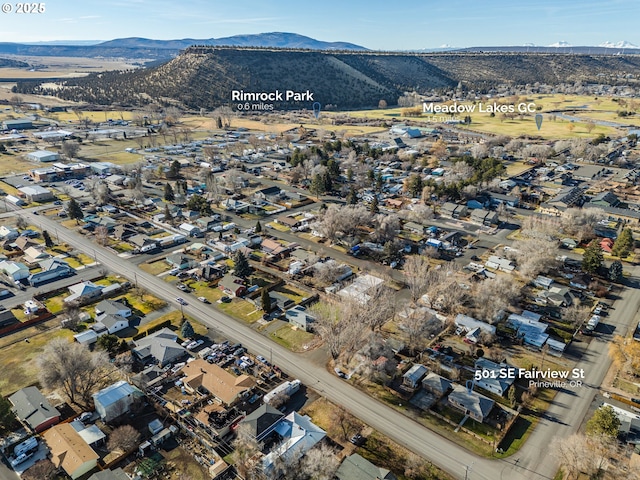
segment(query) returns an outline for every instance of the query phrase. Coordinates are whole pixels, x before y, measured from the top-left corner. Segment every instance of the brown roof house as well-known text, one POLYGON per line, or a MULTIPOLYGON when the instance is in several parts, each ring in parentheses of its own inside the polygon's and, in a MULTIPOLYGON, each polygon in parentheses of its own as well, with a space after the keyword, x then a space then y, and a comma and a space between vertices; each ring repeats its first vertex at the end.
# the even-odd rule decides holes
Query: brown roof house
POLYGON ((73 427, 70 423, 65 423, 51 428, 43 434, 43 438, 49 449, 54 466, 61 468, 74 480, 84 475, 97 467, 98 454, 93 450, 73 427))
POLYGON ((237 377, 215 364, 210 364, 203 359, 198 359, 186 364, 182 371, 187 376, 182 380, 186 390, 192 392, 205 390, 217 398, 220 402, 226 406, 230 406, 234 404, 238 401, 242 394, 251 390, 256 384, 252 378, 246 375, 241 375, 237 377))
POLYGON ((245 294, 247 289, 242 279, 231 274, 227 274, 220 280, 218 285, 224 292, 228 294, 236 297, 240 297, 245 294))

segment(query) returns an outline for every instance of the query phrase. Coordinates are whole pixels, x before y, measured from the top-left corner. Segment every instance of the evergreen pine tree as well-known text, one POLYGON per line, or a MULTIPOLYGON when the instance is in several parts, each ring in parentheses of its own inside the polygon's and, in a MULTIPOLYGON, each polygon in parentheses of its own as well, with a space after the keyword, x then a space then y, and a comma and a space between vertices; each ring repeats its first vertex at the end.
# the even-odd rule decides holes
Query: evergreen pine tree
POLYGON ((187 319, 182 325, 180 330, 182 338, 186 339, 188 338, 192 338, 196 335, 195 334, 194 330, 191 324, 187 319))
POLYGON ((601 266, 604 259, 602 249, 597 239, 594 239, 588 246, 583 255, 582 268, 585 271, 591 273, 595 273, 601 266))
POLYGON ((619 260, 615 260, 611 265, 608 272, 608 276, 610 280, 616 282, 621 280, 623 275, 623 265, 619 260))
POLYGON ((48 248, 50 248, 54 246, 54 244, 48 231, 46 230, 45 229, 42 233, 44 242, 45 242, 45 246, 48 248))
POLYGON ((633 236, 631 230, 627 228, 624 228, 616 240, 613 246, 612 250, 612 254, 618 257, 623 258, 627 257, 633 250, 634 242, 633 236))
POLYGON ((262 226, 260 221, 257 221, 254 231, 256 233, 261 233, 262 231, 262 226))
POLYGON ((68 214, 70 218, 76 220, 76 224, 78 224, 78 221, 84 217, 83 211, 77 201, 72 197, 67 206, 68 214))
POLYGON ((379 202, 376 194, 375 196, 374 194, 373 199, 370 205, 370 212, 374 214, 380 213, 379 212, 379 202))
POLYGON ((164 200, 170 202, 174 201, 175 199, 175 195, 172 187, 170 183, 166 182, 164 188, 164 200))
POLYGON ((271 313, 272 309, 271 300, 271 298, 267 289, 268 288, 263 288, 261 292, 261 302, 262 310, 267 314, 271 313))
POLYGON ((249 276, 251 272, 251 268, 246 257, 242 251, 238 250, 234 256, 233 261, 234 259, 234 267, 235 275, 242 278, 245 278, 249 276))

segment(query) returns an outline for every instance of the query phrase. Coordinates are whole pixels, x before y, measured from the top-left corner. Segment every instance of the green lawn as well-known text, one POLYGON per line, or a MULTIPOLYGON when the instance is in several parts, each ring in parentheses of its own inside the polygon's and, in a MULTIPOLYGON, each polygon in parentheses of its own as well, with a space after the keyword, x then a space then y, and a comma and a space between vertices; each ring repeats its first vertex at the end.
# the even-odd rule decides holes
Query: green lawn
POLYGON ((263 312, 250 302, 242 299, 234 298, 231 302, 216 304, 217 307, 226 314, 233 317, 248 323, 254 323, 262 317, 263 312))
POLYGON ((146 315, 152 312, 160 309, 166 306, 166 302, 148 293, 143 293, 143 296, 138 295, 135 289, 122 296, 115 298, 115 301, 125 297, 132 309, 137 311, 144 315, 146 315))
POLYGON ((189 287, 194 289, 193 296, 200 297, 204 297, 212 303, 217 302, 225 294, 219 288, 213 287, 209 287, 206 282, 191 282, 187 283, 189 287))
POLYGON ((304 347, 312 342, 315 338, 314 334, 300 330, 296 330, 288 325, 284 325, 274 332, 270 333, 269 337, 279 344, 294 352, 306 351, 304 347))
POLYGON ((275 289, 274 291, 279 293, 292 300, 297 304, 301 302, 305 298, 311 295, 306 292, 293 286, 286 284, 288 285, 283 285, 275 289))
POLYGON ((139 265, 139 268, 144 271, 153 275, 158 275, 167 271, 171 269, 171 266, 163 260, 159 260, 149 263, 144 263, 139 265))
POLYGON ((63 311, 64 307, 64 303, 63 299, 68 295, 65 293, 46 299, 44 303, 47 309, 53 314, 57 314, 63 311))

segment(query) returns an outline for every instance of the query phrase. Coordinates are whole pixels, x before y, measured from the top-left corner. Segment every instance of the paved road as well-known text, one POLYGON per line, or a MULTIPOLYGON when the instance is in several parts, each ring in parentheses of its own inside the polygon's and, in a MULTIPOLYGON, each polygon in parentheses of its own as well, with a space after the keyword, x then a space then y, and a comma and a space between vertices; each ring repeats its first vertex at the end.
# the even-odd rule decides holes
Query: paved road
MULTIPOLYGON (((511 480, 553 478, 557 470, 557 463, 548 453, 548 445, 555 435, 567 436, 577 430, 597 390, 590 387, 581 387, 558 393, 549 413, 556 418, 555 422, 542 420, 520 452, 507 459, 493 460, 478 457, 372 398, 331 374, 302 355, 297 355, 268 340, 244 324, 231 320, 211 306, 195 302, 185 307, 185 312, 218 331, 223 336, 241 342, 256 353, 268 353, 279 366, 289 373, 397 442, 428 459, 457 478, 465 478, 466 466, 472 466, 468 478, 492 480, 499 479, 511 480)), ((175 304, 176 291, 172 286, 153 276, 139 270, 132 264, 93 244, 90 240, 70 231, 58 230, 60 239, 81 250, 96 252, 98 261, 111 270, 130 278, 136 273, 139 284, 175 304)), ((598 387, 610 363, 606 353, 607 343, 594 340, 577 366, 586 370, 586 384, 598 387)), ((633 324, 640 301, 637 288, 625 290, 606 321, 623 334, 633 324)), ((30 220, 37 221, 52 229, 56 221, 41 216, 30 220)), ((636 282, 640 271, 637 266, 630 272, 636 282)), ((33 214, 23 211, 27 217, 33 214)))

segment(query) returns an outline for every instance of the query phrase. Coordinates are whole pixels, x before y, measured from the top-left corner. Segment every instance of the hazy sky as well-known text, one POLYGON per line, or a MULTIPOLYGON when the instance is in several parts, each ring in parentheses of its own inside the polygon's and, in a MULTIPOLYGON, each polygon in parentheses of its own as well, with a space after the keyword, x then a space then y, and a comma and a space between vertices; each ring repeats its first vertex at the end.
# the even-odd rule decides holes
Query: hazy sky
MULTIPOLYGON (((545 45, 565 41, 572 45, 594 45, 625 40, 640 46, 640 30, 636 25, 640 12, 640 0, 424 0, 234 0, 49 0, 44 2, 45 12, 32 14, 0 13, 0 42, 29 42, 63 40, 105 40, 132 36, 159 39, 193 38, 198 39, 274 31, 293 32, 328 41, 347 41, 375 49, 414 49, 436 47, 447 44, 455 47, 528 44, 545 45)), ((17 2, 8 2, 15 10, 17 2)))

